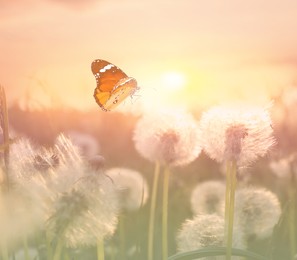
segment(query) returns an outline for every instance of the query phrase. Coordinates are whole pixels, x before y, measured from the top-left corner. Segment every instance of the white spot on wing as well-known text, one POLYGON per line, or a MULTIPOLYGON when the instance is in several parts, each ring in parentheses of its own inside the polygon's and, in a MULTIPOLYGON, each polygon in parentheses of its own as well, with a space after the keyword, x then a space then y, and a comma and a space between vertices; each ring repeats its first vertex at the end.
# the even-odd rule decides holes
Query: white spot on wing
POLYGON ((113 67, 115 66, 113 64, 109 64, 107 65, 98 71, 101 73, 102 73, 112 68, 113 67))

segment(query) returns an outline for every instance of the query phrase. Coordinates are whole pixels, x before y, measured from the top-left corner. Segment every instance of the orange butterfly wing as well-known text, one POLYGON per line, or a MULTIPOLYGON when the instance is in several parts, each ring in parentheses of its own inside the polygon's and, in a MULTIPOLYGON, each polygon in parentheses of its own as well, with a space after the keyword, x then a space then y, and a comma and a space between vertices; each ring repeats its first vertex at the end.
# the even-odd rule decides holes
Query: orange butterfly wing
POLYGON ((92 71, 96 79, 97 86, 94 92, 94 97, 98 105, 105 111, 111 110, 115 107, 128 96, 133 94, 137 88, 137 84, 136 80, 132 78, 127 76, 123 71, 116 66, 104 60, 94 60, 91 66, 92 71))

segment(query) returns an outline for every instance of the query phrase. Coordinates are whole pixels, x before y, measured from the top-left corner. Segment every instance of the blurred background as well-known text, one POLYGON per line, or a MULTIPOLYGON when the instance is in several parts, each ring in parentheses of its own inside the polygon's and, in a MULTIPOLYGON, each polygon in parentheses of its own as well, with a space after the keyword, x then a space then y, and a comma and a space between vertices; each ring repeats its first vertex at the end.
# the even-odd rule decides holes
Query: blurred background
MULTIPOLYGON (((107 167, 128 167, 141 170, 150 183, 154 166, 143 159, 136 153, 132 140, 134 124, 142 113, 169 107, 180 107, 190 110, 198 120, 202 111, 215 104, 240 100, 271 107, 274 128, 278 144, 268 157, 272 158, 291 153, 297 146, 296 138, 297 126, 295 117, 297 110, 297 1, 285 0, 215 1, 183 0, 0 0, 0 84, 5 87, 9 108, 9 113, 12 136, 29 136, 34 142, 50 147, 60 132, 85 134, 93 137, 97 145, 96 151, 104 156, 107 167), (94 101, 93 94, 96 83, 90 67, 94 59, 105 59, 121 68, 127 75, 135 78, 141 88, 133 98, 129 98, 112 112, 103 112, 94 101)), ((170 220, 175 228, 171 230, 170 254, 174 253, 174 235, 181 222, 190 215, 188 197, 194 185, 200 181, 214 178, 223 179, 219 166, 202 154, 195 162, 183 169, 174 169, 171 185, 177 188, 170 200, 171 208, 179 208, 170 220)), ((281 196, 283 190, 278 190, 273 176, 262 160, 250 169, 251 182, 274 190, 281 196)), ((127 218, 133 230, 135 215, 127 218)), ((130 235, 141 236, 136 231, 130 235)))
MULTIPOLYGON (((92 97, 95 81, 90 69, 91 62, 98 58, 107 60, 117 65, 129 75, 137 79, 141 90, 132 110, 151 109, 152 98, 156 107, 167 105, 176 105, 195 108, 231 99, 241 99, 261 102, 268 99, 267 95, 275 94, 279 88, 292 84, 296 79, 297 55, 297 36, 295 32, 297 28, 297 2, 289 0, 255 0, 240 2, 233 0, 226 2, 217 1, 177 0, 58 0, 0 0, 1 21, 0 26, 0 82, 6 87, 9 100, 31 99, 30 106, 69 106, 79 109, 91 109, 97 107, 92 97)), ((120 109, 128 110, 131 102, 127 101, 125 106, 120 109)))

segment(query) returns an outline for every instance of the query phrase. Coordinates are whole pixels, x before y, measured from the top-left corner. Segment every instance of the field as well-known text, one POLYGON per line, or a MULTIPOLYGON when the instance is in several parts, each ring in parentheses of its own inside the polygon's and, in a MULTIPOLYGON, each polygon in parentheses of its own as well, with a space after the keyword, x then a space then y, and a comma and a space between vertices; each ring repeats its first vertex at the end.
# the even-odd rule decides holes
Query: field
MULTIPOLYGON (((203 257, 216 260, 208 254, 228 254, 230 229, 225 226, 233 227, 231 245, 242 258, 233 256, 233 259, 294 259, 296 252, 296 209, 295 150, 294 125, 289 125, 293 107, 286 108, 279 97, 268 109, 240 106, 235 110, 231 107, 218 107, 208 111, 200 111, 189 117, 188 113, 172 111, 140 117, 114 112, 88 111, 84 112, 68 109, 45 109, 37 111, 25 111, 14 105, 8 109, 11 142, 9 146, 9 161, 4 160, 2 181, 1 234, 2 260, 13 256, 17 259, 165 259, 197 259, 203 257), (286 110, 285 118, 276 117, 274 113, 286 110), (232 207, 232 190, 235 191, 235 203, 232 207), (188 256, 183 252, 195 252, 194 256, 188 256), (224 200, 225 194, 229 194, 229 203, 224 200), (159 180, 154 179, 159 168, 159 180), (234 219, 230 222, 230 217, 234 212, 234 219), (232 144, 228 147, 229 136, 232 144), (224 213, 227 206, 229 214, 224 213), (216 119, 216 109, 219 113, 216 119)), ((8 149, 4 147, 4 159, 7 155, 8 149)))

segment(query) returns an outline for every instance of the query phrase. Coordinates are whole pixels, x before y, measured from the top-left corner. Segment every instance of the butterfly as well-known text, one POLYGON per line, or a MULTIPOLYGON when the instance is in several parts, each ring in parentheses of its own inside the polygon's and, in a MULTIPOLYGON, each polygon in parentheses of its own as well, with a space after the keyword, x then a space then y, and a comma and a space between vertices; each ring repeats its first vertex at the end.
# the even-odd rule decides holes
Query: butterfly
POLYGON ((92 62, 91 68, 92 72, 96 78, 97 86, 94 91, 94 97, 97 103, 102 109, 104 111, 109 111, 113 109, 129 96, 133 96, 136 90, 138 90, 137 81, 133 78, 126 75, 121 69, 109 62, 101 59, 97 59, 92 62))

